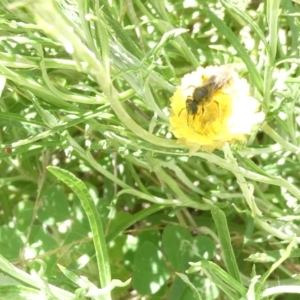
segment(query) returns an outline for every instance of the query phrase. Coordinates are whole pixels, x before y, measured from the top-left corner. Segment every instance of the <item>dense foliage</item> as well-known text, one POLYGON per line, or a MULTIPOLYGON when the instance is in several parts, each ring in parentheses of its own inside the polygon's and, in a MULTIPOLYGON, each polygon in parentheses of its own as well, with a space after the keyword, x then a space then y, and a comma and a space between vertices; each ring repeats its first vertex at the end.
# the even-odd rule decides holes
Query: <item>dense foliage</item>
POLYGON ((0 299, 166 299, 170 300, 213 299, 298 299, 300 293, 298 244, 300 235, 299 142, 299 1, 285 0, 156 1, 58 0, 3 0, 0 5, 0 140, 0 299), (260 101, 267 120, 249 136, 248 142, 209 153, 199 151, 190 156, 187 148, 176 141, 169 131, 169 100, 184 74, 191 72, 199 66, 220 65, 234 63, 240 76, 248 80, 252 95, 260 101))

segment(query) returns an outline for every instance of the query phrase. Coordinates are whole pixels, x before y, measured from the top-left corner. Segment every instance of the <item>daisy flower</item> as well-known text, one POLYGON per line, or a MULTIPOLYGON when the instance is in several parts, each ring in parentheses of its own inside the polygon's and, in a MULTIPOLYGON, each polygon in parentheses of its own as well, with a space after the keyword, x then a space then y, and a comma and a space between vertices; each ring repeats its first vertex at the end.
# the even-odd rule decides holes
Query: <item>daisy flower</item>
POLYGON ((181 86, 177 87, 176 91, 170 99, 171 103, 171 113, 169 118, 170 124, 170 131, 177 137, 179 142, 185 144, 190 147, 190 152, 195 152, 201 148, 202 151, 207 151, 211 152, 215 149, 221 149, 225 143, 233 143, 237 141, 246 142, 247 135, 251 133, 253 126, 263 121, 265 117, 264 113, 259 111, 259 101, 249 95, 250 87, 246 80, 242 78, 236 73, 231 65, 224 65, 222 66, 211 66, 204 68, 200 67, 195 71, 184 76, 181 81, 181 86))

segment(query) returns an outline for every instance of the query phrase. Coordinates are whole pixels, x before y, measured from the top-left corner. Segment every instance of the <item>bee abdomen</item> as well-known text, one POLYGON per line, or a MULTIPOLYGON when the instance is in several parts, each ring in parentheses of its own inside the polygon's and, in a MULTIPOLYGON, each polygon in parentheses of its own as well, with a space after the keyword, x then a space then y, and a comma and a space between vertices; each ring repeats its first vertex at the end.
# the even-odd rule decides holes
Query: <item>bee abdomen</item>
POLYGON ((207 87, 196 87, 193 93, 193 99, 195 103, 196 101, 196 104, 199 104, 204 101, 205 97, 208 95, 209 91, 207 87))

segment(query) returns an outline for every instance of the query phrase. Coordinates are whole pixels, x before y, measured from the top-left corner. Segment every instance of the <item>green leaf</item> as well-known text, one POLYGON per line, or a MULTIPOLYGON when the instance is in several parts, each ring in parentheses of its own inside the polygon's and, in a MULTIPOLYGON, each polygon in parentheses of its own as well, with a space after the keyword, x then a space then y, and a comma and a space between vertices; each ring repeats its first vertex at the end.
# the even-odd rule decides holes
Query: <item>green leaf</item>
POLYGON ((52 225, 58 222, 64 221, 70 218, 70 213, 68 205, 68 201, 66 196, 61 186, 56 185, 51 187, 50 187, 44 191, 43 196, 43 206, 39 209, 38 213, 38 217, 40 221, 48 225, 52 225))
POLYGON ((161 252, 154 244, 147 242, 137 249, 134 259, 133 273, 132 278, 132 284, 135 289, 142 295, 152 295, 156 293, 167 281, 170 277, 170 272, 167 267, 166 263, 161 252))
POLYGON ((14 266, 1 255, 0 256, 0 270, 5 274, 16 280, 25 284, 31 287, 41 290, 43 294, 47 294, 51 293, 52 297, 57 297, 57 299, 63 299, 70 300, 75 298, 75 295, 71 293, 66 290, 56 287, 50 284, 45 285, 45 283, 44 279, 40 278, 39 279, 37 274, 35 274, 35 276, 30 275, 14 266))
MULTIPOLYGON (((61 169, 57 167, 48 167, 48 170, 54 175, 70 187, 76 194, 80 200, 89 220, 90 227, 92 232, 98 266, 98 269, 101 286, 104 287, 108 286, 111 280, 110 266, 107 248, 101 220, 96 206, 88 192, 87 188, 82 181, 77 178, 71 173, 65 170, 61 169)), ((110 299, 109 295, 107 293, 107 299, 110 299)))
POLYGON ((257 173, 258 174, 271 178, 273 177, 266 172, 257 166, 253 161, 246 157, 241 155, 237 152, 235 152, 235 154, 243 164, 243 166, 252 171, 257 173))
POLYGON ((149 242, 158 247, 159 247, 160 243, 161 243, 161 239, 160 232, 158 231, 140 231, 137 236, 139 245, 143 245, 145 242, 149 242))
POLYGON ((218 207, 213 205, 211 211, 212 215, 218 234, 220 240, 221 248, 223 252, 224 260, 226 267, 230 275, 239 282, 241 283, 241 280, 239 270, 231 243, 230 235, 228 227, 226 218, 224 212, 219 209, 218 207))
POLYGON ((222 290, 228 295, 230 299, 240 299, 240 296, 244 296, 246 293, 246 289, 241 283, 236 280, 215 263, 208 261, 202 261, 195 263, 191 263, 191 267, 187 272, 188 274, 197 272, 201 271, 205 271, 206 274, 209 274, 209 278, 222 290), (241 295, 237 296, 236 292, 237 292, 241 295))
MULTIPOLYGON (((180 277, 176 276, 172 284, 170 292, 168 296, 168 300, 185 300, 184 298, 184 294, 186 294, 186 290, 190 290, 190 289, 185 282, 180 279, 180 277)), ((192 294, 192 291, 191 292, 192 294)))
POLYGON ((248 53, 237 37, 229 27, 215 14, 209 9, 207 8, 203 8, 203 10, 210 20, 218 30, 219 32, 223 34, 235 49, 237 52, 240 58, 243 60, 249 71, 250 75, 258 90, 261 91, 263 90, 263 83, 262 78, 259 73, 256 66, 252 60, 248 53))
POLYGON ((209 260, 213 258, 215 254, 216 250, 216 247, 214 242, 210 237, 198 235, 199 236, 194 237, 193 240, 193 248, 191 254, 193 260, 191 261, 195 261, 195 259, 202 259, 209 260))
MULTIPOLYGON (((57 242, 52 234, 39 224, 37 225, 33 225, 31 229, 31 235, 30 233, 29 243, 32 245, 27 245, 31 247, 32 247, 34 251, 41 251, 42 254, 45 251, 50 251, 54 249, 58 246, 57 242), (39 241, 37 245, 36 242, 39 241)), ((48 259, 51 257, 49 256, 46 258, 48 259)))
POLYGON ((17 218, 16 227, 17 229, 23 232, 27 232, 28 229, 30 224, 31 224, 34 208, 34 204, 30 201, 26 200, 28 201, 23 201, 18 203, 15 208, 14 211, 15 217, 17 218))
POLYGON ((182 300, 199 299, 212 300, 219 299, 220 294, 217 286, 211 279, 199 274, 189 274, 187 275, 179 273, 175 273, 179 276, 175 278, 168 300, 182 300))
POLYGON ((55 117, 47 110, 43 109, 39 103, 35 98, 36 97, 32 97, 32 99, 31 99, 34 105, 35 106, 38 113, 46 126, 50 128, 56 127, 58 124, 58 123, 55 117))
POLYGON ((126 216, 126 218, 123 218, 118 221, 119 224, 114 227, 113 227, 112 231, 108 234, 106 239, 108 243, 109 242, 113 240, 128 227, 152 214, 165 208, 166 207, 165 205, 153 204, 147 208, 140 211, 135 214, 130 216, 126 216))
MULTIPOLYGON (((39 290, 33 288, 25 287, 27 286, 15 285, 7 285, 5 286, 0 286, 0 299, 11 300, 15 300, 19 299, 26 300, 38 300, 43 299, 43 297, 39 290)), ((57 300, 59 299, 55 297, 53 300, 57 300)))
POLYGON ((182 280, 192 289, 194 296, 193 300, 194 298, 195 300, 197 299, 202 300, 202 298, 196 287, 195 287, 186 275, 184 274, 177 273, 177 274, 181 279, 182 280))
MULTIPOLYGON (((266 263, 275 262, 281 258, 286 250, 285 249, 281 249, 279 250, 267 251, 261 252, 257 252, 253 254, 249 255, 250 256, 244 260, 246 261, 250 261, 256 263, 266 263)), ((289 255, 290 258, 299 258, 300 256, 300 249, 292 249, 292 250, 289 255)))
POLYGON ((163 246, 166 254, 175 271, 183 271, 187 269, 189 265, 187 264, 190 260, 191 256, 190 254, 192 246, 192 237, 189 231, 185 228, 178 226, 169 225, 164 229, 162 237, 163 246))
POLYGON ((262 42, 263 42, 264 46, 267 51, 270 51, 268 43, 262 30, 259 26, 255 20, 248 15, 248 13, 241 10, 240 10, 238 6, 233 4, 229 1, 221 0, 222 4, 227 8, 230 13, 230 14, 234 14, 234 15, 239 17, 249 25, 256 33, 259 37, 262 42))
POLYGON ((263 274, 258 282, 257 286, 255 288, 256 294, 260 295, 261 291, 262 291, 263 285, 266 281, 269 276, 273 273, 275 269, 279 267, 283 262, 289 258, 294 247, 295 248, 296 248, 298 243, 296 235, 294 235, 292 240, 288 246, 282 254, 281 252, 281 257, 275 262, 274 262, 268 270, 263 274))
POLYGON ((4 76, 0 76, 0 99, 2 95, 2 91, 3 92, 6 82, 6 78, 4 76))
POLYGON ((19 252, 22 247, 23 247, 23 243, 21 238, 20 236, 16 234, 16 229, 12 228, 7 225, 4 225, 0 227, 0 244, 1 254, 6 258, 10 260, 14 260, 19 258, 19 252))

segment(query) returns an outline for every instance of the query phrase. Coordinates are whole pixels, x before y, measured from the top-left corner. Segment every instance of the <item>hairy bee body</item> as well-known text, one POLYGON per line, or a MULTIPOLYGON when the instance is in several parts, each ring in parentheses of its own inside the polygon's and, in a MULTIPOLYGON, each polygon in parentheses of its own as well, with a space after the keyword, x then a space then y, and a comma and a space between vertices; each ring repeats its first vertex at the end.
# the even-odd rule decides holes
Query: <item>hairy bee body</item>
POLYGON ((192 96, 188 96, 187 100, 186 101, 186 106, 187 112, 189 115, 193 115, 197 114, 198 110, 200 104, 205 102, 206 98, 207 97, 209 93, 209 89, 208 87, 200 86, 195 88, 192 96))
POLYGON ((186 109, 188 116, 189 121, 189 116, 193 116, 193 119, 198 112, 200 106, 203 114, 204 108, 204 104, 210 102, 215 92, 220 89, 224 87, 232 78, 231 71, 224 69, 224 71, 216 75, 212 75, 210 78, 204 81, 202 85, 195 87, 192 96, 188 96, 186 100, 186 107, 181 110, 186 109))

